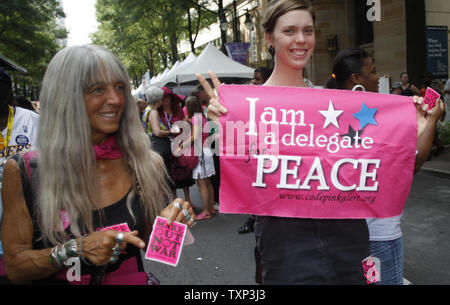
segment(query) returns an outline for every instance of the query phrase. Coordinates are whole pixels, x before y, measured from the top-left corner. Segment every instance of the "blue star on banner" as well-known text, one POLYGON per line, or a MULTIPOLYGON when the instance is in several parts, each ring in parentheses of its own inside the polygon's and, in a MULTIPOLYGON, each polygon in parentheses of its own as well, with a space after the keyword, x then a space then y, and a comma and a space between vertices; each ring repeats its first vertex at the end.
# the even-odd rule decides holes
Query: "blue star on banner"
POLYGON ((368 108, 363 102, 362 104, 362 108, 360 112, 352 115, 360 121, 361 129, 362 129, 369 124, 378 125, 374 117, 378 110, 378 108, 368 108))

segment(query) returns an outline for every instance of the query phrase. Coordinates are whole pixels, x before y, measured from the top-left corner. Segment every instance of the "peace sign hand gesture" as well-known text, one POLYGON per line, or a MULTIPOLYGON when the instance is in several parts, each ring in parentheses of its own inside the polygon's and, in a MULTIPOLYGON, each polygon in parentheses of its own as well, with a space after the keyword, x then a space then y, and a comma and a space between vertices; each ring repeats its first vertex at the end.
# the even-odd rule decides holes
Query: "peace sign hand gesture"
POLYGON ((210 98, 207 113, 207 117, 212 121, 217 124, 219 123, 219 119, 221 115, 227 113, 227 109, 220 104, 218 96, 216 94, 221 85, 220 81, 217 77, 213 72, 209 71, 208 73, 212 81, 214 86, 214 91, 208 82, 202 75, 198 74, 196 75, 198 80, 210 98))

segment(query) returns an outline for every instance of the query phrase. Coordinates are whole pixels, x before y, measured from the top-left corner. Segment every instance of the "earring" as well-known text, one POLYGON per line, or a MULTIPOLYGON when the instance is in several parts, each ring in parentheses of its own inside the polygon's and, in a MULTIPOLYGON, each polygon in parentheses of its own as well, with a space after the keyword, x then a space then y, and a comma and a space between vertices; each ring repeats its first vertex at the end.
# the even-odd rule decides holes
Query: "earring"
POLYGON ((352 90, 353 91, 358 91, 358 89, 362 89, 360 90, 364 92, 366 91, 364 87, 365 86, 363 86, 359 84, 355 86, 354 86, 352 90))
POLYGON ((271 46, 273 45, 269 46, 269 53, 273 56, 275 56, 275 50, 273 46, 271 46))

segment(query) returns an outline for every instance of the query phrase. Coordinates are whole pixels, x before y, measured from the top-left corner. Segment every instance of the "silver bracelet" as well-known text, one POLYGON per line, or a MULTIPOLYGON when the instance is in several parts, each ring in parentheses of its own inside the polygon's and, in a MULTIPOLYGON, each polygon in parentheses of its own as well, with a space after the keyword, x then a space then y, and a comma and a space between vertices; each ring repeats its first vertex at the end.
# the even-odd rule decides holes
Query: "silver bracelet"
POLYGON ((56 268, 59 269, 63 266, 58 258, 58 253, 57 255, 58 250, 58 246, 57 246, 53 248, 52 248, 50 252, 49 259, 49 263, 56 268))
POLYGON ((51 250, 49 257, 49 261, 51 265, 59 269, 63 266, 69 267, 72 265, 68 264, 68 260, 73 257, 78 257, 77 244, 76 240, 72 239, 62 245, 58 245, 51 250))

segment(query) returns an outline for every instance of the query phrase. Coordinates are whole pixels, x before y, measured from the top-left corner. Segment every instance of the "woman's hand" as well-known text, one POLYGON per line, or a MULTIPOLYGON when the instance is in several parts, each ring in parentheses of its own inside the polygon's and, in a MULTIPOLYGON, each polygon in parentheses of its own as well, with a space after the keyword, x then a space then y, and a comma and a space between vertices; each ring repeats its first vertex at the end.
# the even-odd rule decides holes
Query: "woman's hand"
POLYGON ((187 224, 190 227, 192 227, 195 219, 195 214, 192 208, 190 203, 181 199, 182 198, 177 198, 168 206, 161 211, 160 215, 168 220, 169 225, 174 221, 187 224))
POLYGON ((227 113, 227 109, 220 104, 219 99, 215 92, 217 92, 221 85, 220 81, 217 77, 213 72, 209 72, 209 74, 214 86, 214 91, 210 85, 207 81, 202 75, 198 74, 196 75, 198 80, 210 98, 207 113, 207 117, 212 121, 217 124, 219 123, 219 119, 221 115, 227 113))
POLYGON ((415 162, 414 173, 417 173, 423 165, 427 159, 430 153, 433 143, 437 122, 442 116, 444 114, 445 106, 442 100, 438 101, 433 109, 428 110, 428 104, 423 105, 424 100, 422 97, 414 96, 413 100, 416 106, 417 112, 418 132, 417 149, 417 153, 415 162))
MULTIPOLYGON (((120 232, 112 230, 100 231, 92 233, 84 237, 82 251, 81 255, 95 265, 102 266, 114 262, 114 251, 113 249, 118 243, 120 252, 121 251, 125 250, 128 244, 130 244, 138 248, 143 249, 145 248, 145 242, 137 236, 139 231, 128 232, 120 232), (123 234, 122 242, 117 243, 116 239, 120 233, 123 234)), ((80 247, 81 238, 77 240, 80 247)))
POLYGON ((422 136, 426 128, 431 125, 435 125, 440 118, 441 118, 445 111, 445 103, 441 100, 438 101, 433 109, 428 110, 429 105, 424 103, 424 98, 418 96, 414 96, 413 101, 416 107, 417 111, 418 133, 418 139, 422 136))
POLYGON ((176 134, 180 133, 180 128, 177 126, 172 126, 170 130, 171 135, 172 134, 176 134))

